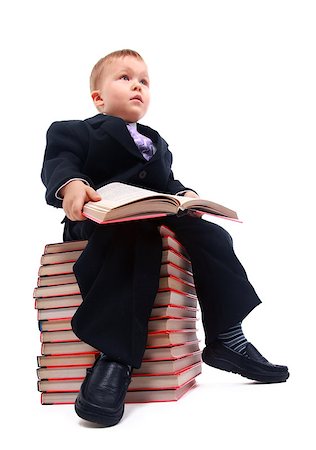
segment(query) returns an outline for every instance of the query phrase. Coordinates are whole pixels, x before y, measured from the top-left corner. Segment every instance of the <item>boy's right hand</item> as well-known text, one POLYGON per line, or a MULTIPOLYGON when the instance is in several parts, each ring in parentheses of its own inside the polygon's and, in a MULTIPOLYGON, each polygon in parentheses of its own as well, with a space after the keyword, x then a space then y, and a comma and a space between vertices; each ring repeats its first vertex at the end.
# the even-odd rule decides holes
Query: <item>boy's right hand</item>
POLYGON ((66 215, 70 220, 75 221, 81 221, 86 220, 86 217, 82 215, 83 205, 89 201, 97 201, 101 200, 101 196, 92 188, 88 186, 80 180, 72 180, 61 189, 60 194, 63 199, 62 206, 64 210, 66 215))

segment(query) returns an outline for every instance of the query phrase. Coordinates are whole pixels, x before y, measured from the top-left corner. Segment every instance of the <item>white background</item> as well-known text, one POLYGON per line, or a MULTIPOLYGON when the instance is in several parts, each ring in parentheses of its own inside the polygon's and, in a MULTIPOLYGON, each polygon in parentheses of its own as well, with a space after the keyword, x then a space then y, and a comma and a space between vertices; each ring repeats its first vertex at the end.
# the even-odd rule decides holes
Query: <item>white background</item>
POLYGON ((315 313, 315 190, 314 175, 316 80, 315 53, 315 3, 311 1, 201 1, 93 1, 11 1, 1 11, 1 137, 2 251, 1 390, 3 440, 7 432, 11 449, 19 445, 42 445, 48 448, 110 448, 123 446, 161 448, 176 445, 180 448, 215 448, 265 449, 291 445, 312 448, 312 416, 307 407, 314 407, 315 345, 314 333, 315 313), (97 114, 89 95, 89 74, 95 62, 107 53, 122 48, 132 48, 141 53, 149 67, 152 84, 152 108, 141 122, 157 129, 169 144, 174 156, 174 170, 176 177, 206 197, 237 210, 244 224, 222 223, 233 235, 236 252, 263 302, 244 322, 245 335, 271 362, 288 365, 291 373, 289 382, 278 385, 256 385, 236 375, 221 372, 204 365, 198 388, 176 403, 137 405, 128 405, 122 422, 112 429, 89 427, 74 414, 72 406, 41 406, 36 386, 36 355, 40 353, 39 335, 32 295, 36 282, 40 256, 46 243, 61 241, 63 212, 45 204, 40 175, 47 127, 55 120, 83 119, 97 114))

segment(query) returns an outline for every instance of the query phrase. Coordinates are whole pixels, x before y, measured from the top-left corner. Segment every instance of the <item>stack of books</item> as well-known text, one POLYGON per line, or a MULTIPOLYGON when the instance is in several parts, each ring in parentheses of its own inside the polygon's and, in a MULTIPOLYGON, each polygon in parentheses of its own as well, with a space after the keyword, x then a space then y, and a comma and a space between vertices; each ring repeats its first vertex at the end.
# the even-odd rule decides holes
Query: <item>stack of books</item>
MULTIPOLYGON (((159 287, 149 320, 147 342, 141 367, 133 370, 132 379, 127 392, 126 403, 165 401, 176 401, 196 385, 195 379, 201 372, 201 353, 197 336, 197 299, 190 260, 184 248, 177 240, 173 232, 164 226, 159 228, 162 237, 163 247, 159 287)), ((78 339, 71 329, 71 319, 83 300, 73 272, 73 266, 85 247, 88 241, 72 241, 46 245, 42 256, 37 286, 34 290, 35 306, 37 310, 41 345, 41 356, 38 356, 38 389, 41 393, 41 404, 69 404, 74 403, 86 374, 86 369, 92 366, 99 353, 96 349, 78 339)))

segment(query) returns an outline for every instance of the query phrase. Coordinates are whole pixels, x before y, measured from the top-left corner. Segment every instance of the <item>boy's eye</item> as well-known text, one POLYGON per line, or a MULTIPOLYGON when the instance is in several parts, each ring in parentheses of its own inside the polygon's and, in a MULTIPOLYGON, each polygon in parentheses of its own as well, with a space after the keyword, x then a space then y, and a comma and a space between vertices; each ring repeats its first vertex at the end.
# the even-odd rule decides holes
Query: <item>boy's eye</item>
POLYGON ((119 78, 126 80, 129 80, 129 77, 127 75, 123 75, 119 78))
POLYGON ((148 85, 148 81, 146 79, 142 79, 144 80, 141 80, 141 83, 147 86, 148 85))

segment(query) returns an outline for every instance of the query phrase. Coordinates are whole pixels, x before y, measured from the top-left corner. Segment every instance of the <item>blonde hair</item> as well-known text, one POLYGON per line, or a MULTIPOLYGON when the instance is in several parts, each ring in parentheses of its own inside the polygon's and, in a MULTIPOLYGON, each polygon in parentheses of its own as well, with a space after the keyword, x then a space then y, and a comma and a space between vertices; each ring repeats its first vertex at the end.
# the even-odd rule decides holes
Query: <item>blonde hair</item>
POLYGON ((114 59, 121 58, 127 56, 132 56, 142 61, 144 61, 140 54, 134 50, 128 49, 123 49, 121 50, 115 51, 105 56, 98 61, 94 66, 91 73, 90 78, 90 92, 99 89, 100 85, 100 81, 102 78, 103 73, 106 68, 114 59))

